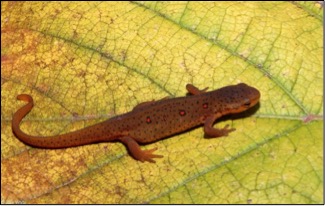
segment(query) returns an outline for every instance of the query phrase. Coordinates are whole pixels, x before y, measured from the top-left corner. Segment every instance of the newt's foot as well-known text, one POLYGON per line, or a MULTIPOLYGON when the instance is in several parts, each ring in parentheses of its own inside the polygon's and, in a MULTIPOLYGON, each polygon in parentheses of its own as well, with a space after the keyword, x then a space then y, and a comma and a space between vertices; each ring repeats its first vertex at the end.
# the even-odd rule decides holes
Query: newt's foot
POLYGON ((155 158, 159 158, 164 157, 161 155, 157 155, 152 153, 158 149, 156 148, 148 150, 141 150, 140 146, 139 145, 135 140, 135 139, 130 136, 123 136, 118 139, 125 144, 128 148, 130 152, 134 159, 138 160, 142 162, 147 161, 153 163, 155 163, 156 162, 152 159, 155 158))
POLYGON ((141 161, 142 162, 147 161, 153 163, 157 162, 156 161, 152 159, 155 158, 161 158, 164 156, 155 154, 152 153, 158 149, 156 148, 152 148, 154 149, 146 150, 142 150, 141 153, 138 153, 135 158, 141 161))
POLYGON ((207 138, 212 138, 217 137, 228 136, 229 133, 235 131, 236 129, 234 128, 228 129, 229 125, 227 125, 222 129, 220 129, 214 128, 210 126, 208 126, 204 127, 205 134, 207 135, 207 138))
POLYGON ((234 128, 228 129, 229 125, 228 123, 224 128, 220 130, 221 136, 228 136, 229 133, 234 131, 237 129, 234 128))
POLYGON ((187 84, 186 87, 187 91, 192 95, 196 95, 204 93, 208 90, 208 87, 205 87, 207 88, 201 90, 196 87, 195 86, 191 84, 187 84))

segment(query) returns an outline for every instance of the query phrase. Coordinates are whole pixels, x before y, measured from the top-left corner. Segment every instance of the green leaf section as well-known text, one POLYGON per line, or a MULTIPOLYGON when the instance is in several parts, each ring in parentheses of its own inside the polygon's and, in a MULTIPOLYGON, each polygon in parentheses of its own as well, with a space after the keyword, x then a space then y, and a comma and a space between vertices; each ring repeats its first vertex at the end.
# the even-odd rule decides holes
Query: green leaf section
POLYGON ((4 203, 228 203, 274 204, 279 203, 313 203, 318 204, 323 202, 323 133, 323 9, 322 4, 313 2, 118 2, 33 2, 17 3, 5 2, 1 4, 2 62, 1 74, 3 81, 1 89, 2 120, 1 141, 1 178, 2 182, 1 195, 4 203), (217 122, 216 128, 229 124, 237 129, 227 138, 205 139, 201 128, 143 147, 160 149, 156 152, 165 156, 154 164, 140 163, 130 157, 123 145, 116 143, 104 143, 62 150, 45 150, 28 147, 15 138, 11 130, 11 115, 24 104, 14 99, 19 93, 28 93, 34 97, 35 106, 20 127, 27 133, 37 135, 53 135, 76 130, 130 110, 139 103, 169 96, 185 96, 185 84, 191 83, 201 88, 209 86, 210 90, 241 81, 260 89, 261 101, 253 116, 229 118, 217 122))

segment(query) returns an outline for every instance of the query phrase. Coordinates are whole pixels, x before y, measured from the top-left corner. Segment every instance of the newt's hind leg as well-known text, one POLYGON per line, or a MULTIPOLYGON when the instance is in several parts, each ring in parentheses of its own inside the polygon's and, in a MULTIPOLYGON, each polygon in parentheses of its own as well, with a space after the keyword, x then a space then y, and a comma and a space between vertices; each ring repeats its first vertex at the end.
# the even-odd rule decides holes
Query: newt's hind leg
POLYGON ((198 88, 191 84, 187 84, 186 87, 187 90, 190 94, 195 95, 201 94, 206 92, 208 88, 207 86, 205 89, 199 90, 198 88))
POLYGON ((139 145, 132 137, 128 136, 126 136, 119 138, 119 140, 126 145, 133 158, 137 159, 135 160, 139 160, 142 162, 147 161, 153 163, 155 163, 155 159, 154 161, 153 158, 160 158, 164 157, 161 155, 157 155, 152 153, 158 149, 156 148, 148 150, 141 150, 140 146, 139 145))
MULTIPOLYGON (((152 105, 157 102, 157 101, 153 100, 151 101, 149 101, 140 103, 134 107, 132 111, 134 111, 140 108, 148 107, 148 106, 152 105)), ((158 101, 165 100, 171 98, 168 96, 165 97, 159 100, 158 101)))
POLYGON ((134 111, 140 108, 143 108, 151 105, 155 103, 154 99, 153 101, 149 101, 140 103, 134 107, 132 111, 134 111))

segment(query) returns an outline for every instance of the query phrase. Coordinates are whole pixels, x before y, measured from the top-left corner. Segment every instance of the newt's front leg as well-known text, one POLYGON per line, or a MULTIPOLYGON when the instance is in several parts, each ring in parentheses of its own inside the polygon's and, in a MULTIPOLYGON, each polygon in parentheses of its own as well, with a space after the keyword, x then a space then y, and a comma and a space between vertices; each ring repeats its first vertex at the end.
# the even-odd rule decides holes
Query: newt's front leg
POLYGON ((128 136, 125 136, 118 139, 126 145, 129 151, 134 158, 141 161, 142 162, 146 161, 150 162, 155 163, 155 159, 154 161, 153 158, 161 158, 164 156, 160 155, 157 155, 152 153, 158 149, 156 148, 148 150, 141 150, 140 146, 139 145, 132 137, 128 136))
POLYGON ((186 87, 187 90, 190 94, 195 95, 201 94, 206 92, 208 88, 207 86, 206 88, 201 90, 196 87, 195 86, 191 84, 187 84, 186 87))
POLYGON ((227 125, 222 129, 218 129, 213 127, 213 124, 215 120, 222 116, 221 114, 218 114, 209 116, 205 119, 204 126, 204 130, 205 134, 209 136, 210 137, 215 137, 228 136, 229 133, 235 131, 236 129, 234 128, 228 129, 229 125, 227 125))

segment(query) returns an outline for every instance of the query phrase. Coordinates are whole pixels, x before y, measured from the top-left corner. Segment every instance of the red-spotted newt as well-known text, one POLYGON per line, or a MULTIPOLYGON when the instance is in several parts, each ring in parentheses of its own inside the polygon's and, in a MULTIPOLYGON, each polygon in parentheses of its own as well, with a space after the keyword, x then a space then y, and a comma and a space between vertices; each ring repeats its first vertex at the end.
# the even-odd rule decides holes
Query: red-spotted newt
POLYGON ((228 129, 228 125, 221 129, 213 128, 214 121, 224 115, 242 112, 252 107, 258 103, 261 94, 258 90, 243 83, 240 84, 228 86, 210 92, 206 92, 207 88, 201 90, 190 84, 186 86, 189 96, 181 97, 170 99, 165 98, 161 100, 141 103, 135 107, 132 111, 122 115, 114 117, 103 122, 70 133, 47 137, 39 136, 32 136, 25 133, 19 127, 21 121, 31 110, 33 106, 33 100, 31 96, 26 94, 21 94, 17 96, 17 100, 22 100, 28 103, 17 111, 13 116, 12 123, 12 129, 15 135, 23 142, 34 147, 43 148, 65 148, 89 144, 99 142, 104 142, 117 140, 125 144, 132 156, 137 160, 144 161, 155 162, 152 158, 160 158, 164 156, 152 153, 158 149, 141 150, 139 144, 154 142, 161 139, 187 130, 202 124, 204 125, 204 133, 211 137, 215 137, 226 136, 235 129, 228 129))

